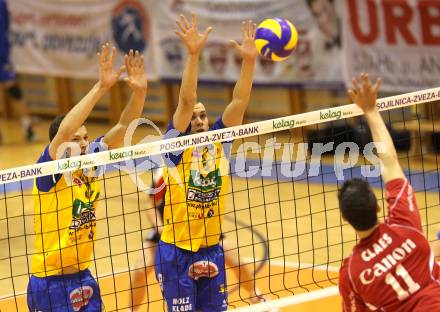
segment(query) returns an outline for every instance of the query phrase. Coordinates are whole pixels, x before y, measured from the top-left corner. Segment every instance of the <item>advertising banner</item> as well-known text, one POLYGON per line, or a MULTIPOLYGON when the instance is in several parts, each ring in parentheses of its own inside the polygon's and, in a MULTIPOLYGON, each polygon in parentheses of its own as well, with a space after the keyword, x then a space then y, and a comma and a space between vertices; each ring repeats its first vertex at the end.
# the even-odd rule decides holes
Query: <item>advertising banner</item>
POLYGON ((369 0, 359 1, 344 0, 341 9, 344 49, 345 71, 344 75, 346 83, 351 84, 351 77, 356 76, 362 71, 366 71, 373 77, 382 77, 383 81, 381 90, 393 92, 406 92, 440 86, 440 1, 419 0, 415 1, 405 0, 394 1, 382 0, 375 1, 369 0))
POLYGON ((53 76, 77 78, 97 78, 97 59, 96 54, 104 43, 108 42, 117 47, 117 59, 114 67, 122 65, 123 55, 131 49, 136 49, 145 54, 147 72, 151 78, 156 75, 152 45, 151 18, 146 0, 111 0, 103 1, 97 0, 77 1, 73 0, 63 1, 41 0, 15 0, 8 2, 11 23, 9 36, 12 47, 12 57, 16 70, 20 73, 41 74, 53 76))

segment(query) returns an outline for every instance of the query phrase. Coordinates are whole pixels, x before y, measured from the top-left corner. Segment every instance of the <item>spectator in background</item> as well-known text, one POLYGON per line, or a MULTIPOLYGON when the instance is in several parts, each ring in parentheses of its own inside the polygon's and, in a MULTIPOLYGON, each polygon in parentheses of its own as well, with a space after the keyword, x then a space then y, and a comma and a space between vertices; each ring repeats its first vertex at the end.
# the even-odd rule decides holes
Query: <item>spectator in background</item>
MULTIPOLYGON (((25 133, 26 141, 34 141, 36 137, 26 104, 24 101, 22 91, 16 80, 16 74, 10 59, 10 43, 8 39, 9 29, 9 12, 7 7, 6 0, 0 0, 0 85, 3 87, 12 103, 13 108, 18 115, 19 115, 21 124, 25 133)), ((1 133, 0 135, 0 143, 1 141, 1 133)))
POLYGON ((341 65, 342 61, 338 62, 333 60, 341 60, 341 46, 340 23, 335 6, 334 0, 307 0, 307 3, 317 24, 316 32, 312 30, 310 35, 312 59, 312 67, 313 75, 324 81, 342 81, 341 65))
POLYGON ((339 49, 341 47, 340 28, 340 24, 336 10, 334 4, 334 0, 306 0, 309 6, 312 14, 314 16, 319 28, 326 37, 326 41, 324 47, 325 50, 330 50, 335 47, 339 49))

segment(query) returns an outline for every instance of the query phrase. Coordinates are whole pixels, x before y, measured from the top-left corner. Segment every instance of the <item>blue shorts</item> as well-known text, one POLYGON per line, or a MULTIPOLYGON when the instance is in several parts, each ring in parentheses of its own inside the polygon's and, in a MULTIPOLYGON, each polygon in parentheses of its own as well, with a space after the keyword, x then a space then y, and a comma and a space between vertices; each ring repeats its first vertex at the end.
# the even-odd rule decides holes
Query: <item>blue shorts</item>
POLYGON ((13 66, 9 59, 0 58, 0 83, 8 82, 10 81, 14 81, 16 78, 16 74, 13 66))
POLYGON ((216 245, 206 248, 201 249, 197 252, 192 252, 181 249, 172 244, 165 243, 160 240, 155 257, 155 269, 157 280, 159 281, 163 295, 167 303, 168 311, 227 311, 227 304, 226 275, 223 249, 220 245, 216 245))
POLYGON ((27 293, 27 300, 29 311, 58 312, 76 312, 81 311, 96 312, 104 310, 100 294, 100 288, 88 269, 75 274, 58 275, 40 278, 35 276, 31 276, 28 286, 27 293))

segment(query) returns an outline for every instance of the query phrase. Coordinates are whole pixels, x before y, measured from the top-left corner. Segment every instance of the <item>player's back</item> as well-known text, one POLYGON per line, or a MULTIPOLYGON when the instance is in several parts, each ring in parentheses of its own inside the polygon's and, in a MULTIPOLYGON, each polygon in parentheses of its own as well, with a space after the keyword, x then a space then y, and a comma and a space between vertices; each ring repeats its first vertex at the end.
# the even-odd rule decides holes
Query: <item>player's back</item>
POLYGON ((424 235, 413 228, 399 225, 391 225, 381 224, 369 237, 362 239, 355 248, 351 257, 347 259, 345 265, 354 290, 361 298, 364 303, 373 310, 382 308, 386 311, 416 311, 417 307, 421 311, 440 311, 440 286, 437 281, 438 268, 435 262, 428 243, 424 235))
POLYGON ((391 311, 440 311, 440 285, 438 281, 439 269, 427 240, 422 231, 419 213, 412 189, 407 180, 399 179, 387 183, 387 198, 389 206, 389 216, 385 223, 379 224, 371 235, 362 239, 355 247, 351 256, 344 260, 340 273, 340 289, 351 299, 344 301, 344 310, 349 311, 366 311, 370 310, 391 311))

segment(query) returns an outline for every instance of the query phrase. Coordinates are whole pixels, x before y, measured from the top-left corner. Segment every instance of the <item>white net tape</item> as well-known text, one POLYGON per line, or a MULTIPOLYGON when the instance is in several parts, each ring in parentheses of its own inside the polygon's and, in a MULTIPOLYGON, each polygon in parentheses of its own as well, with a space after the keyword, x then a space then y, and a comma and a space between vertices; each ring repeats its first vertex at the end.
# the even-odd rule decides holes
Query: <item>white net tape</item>
MULTIPOLYGON (((83 169, 136 159, 148 156, 172 152, 192 147, 204 145, 208 143, 228 141, 300 127, 362 115, 362 111, 354 104, 349 104, 340 107, 320 110, 238 126, 182 137, 164 140, 158 137, 157 141, 106 151, 85 155, 72 157, 68 159, 61 159, 36 165, 29 165, 0 171, 0 185, 13 182, 75 170, 83 169)), ((440 87, 383 98, 377 100, 377 108, 382 111, 425 103, 440 100, 440 87)))

